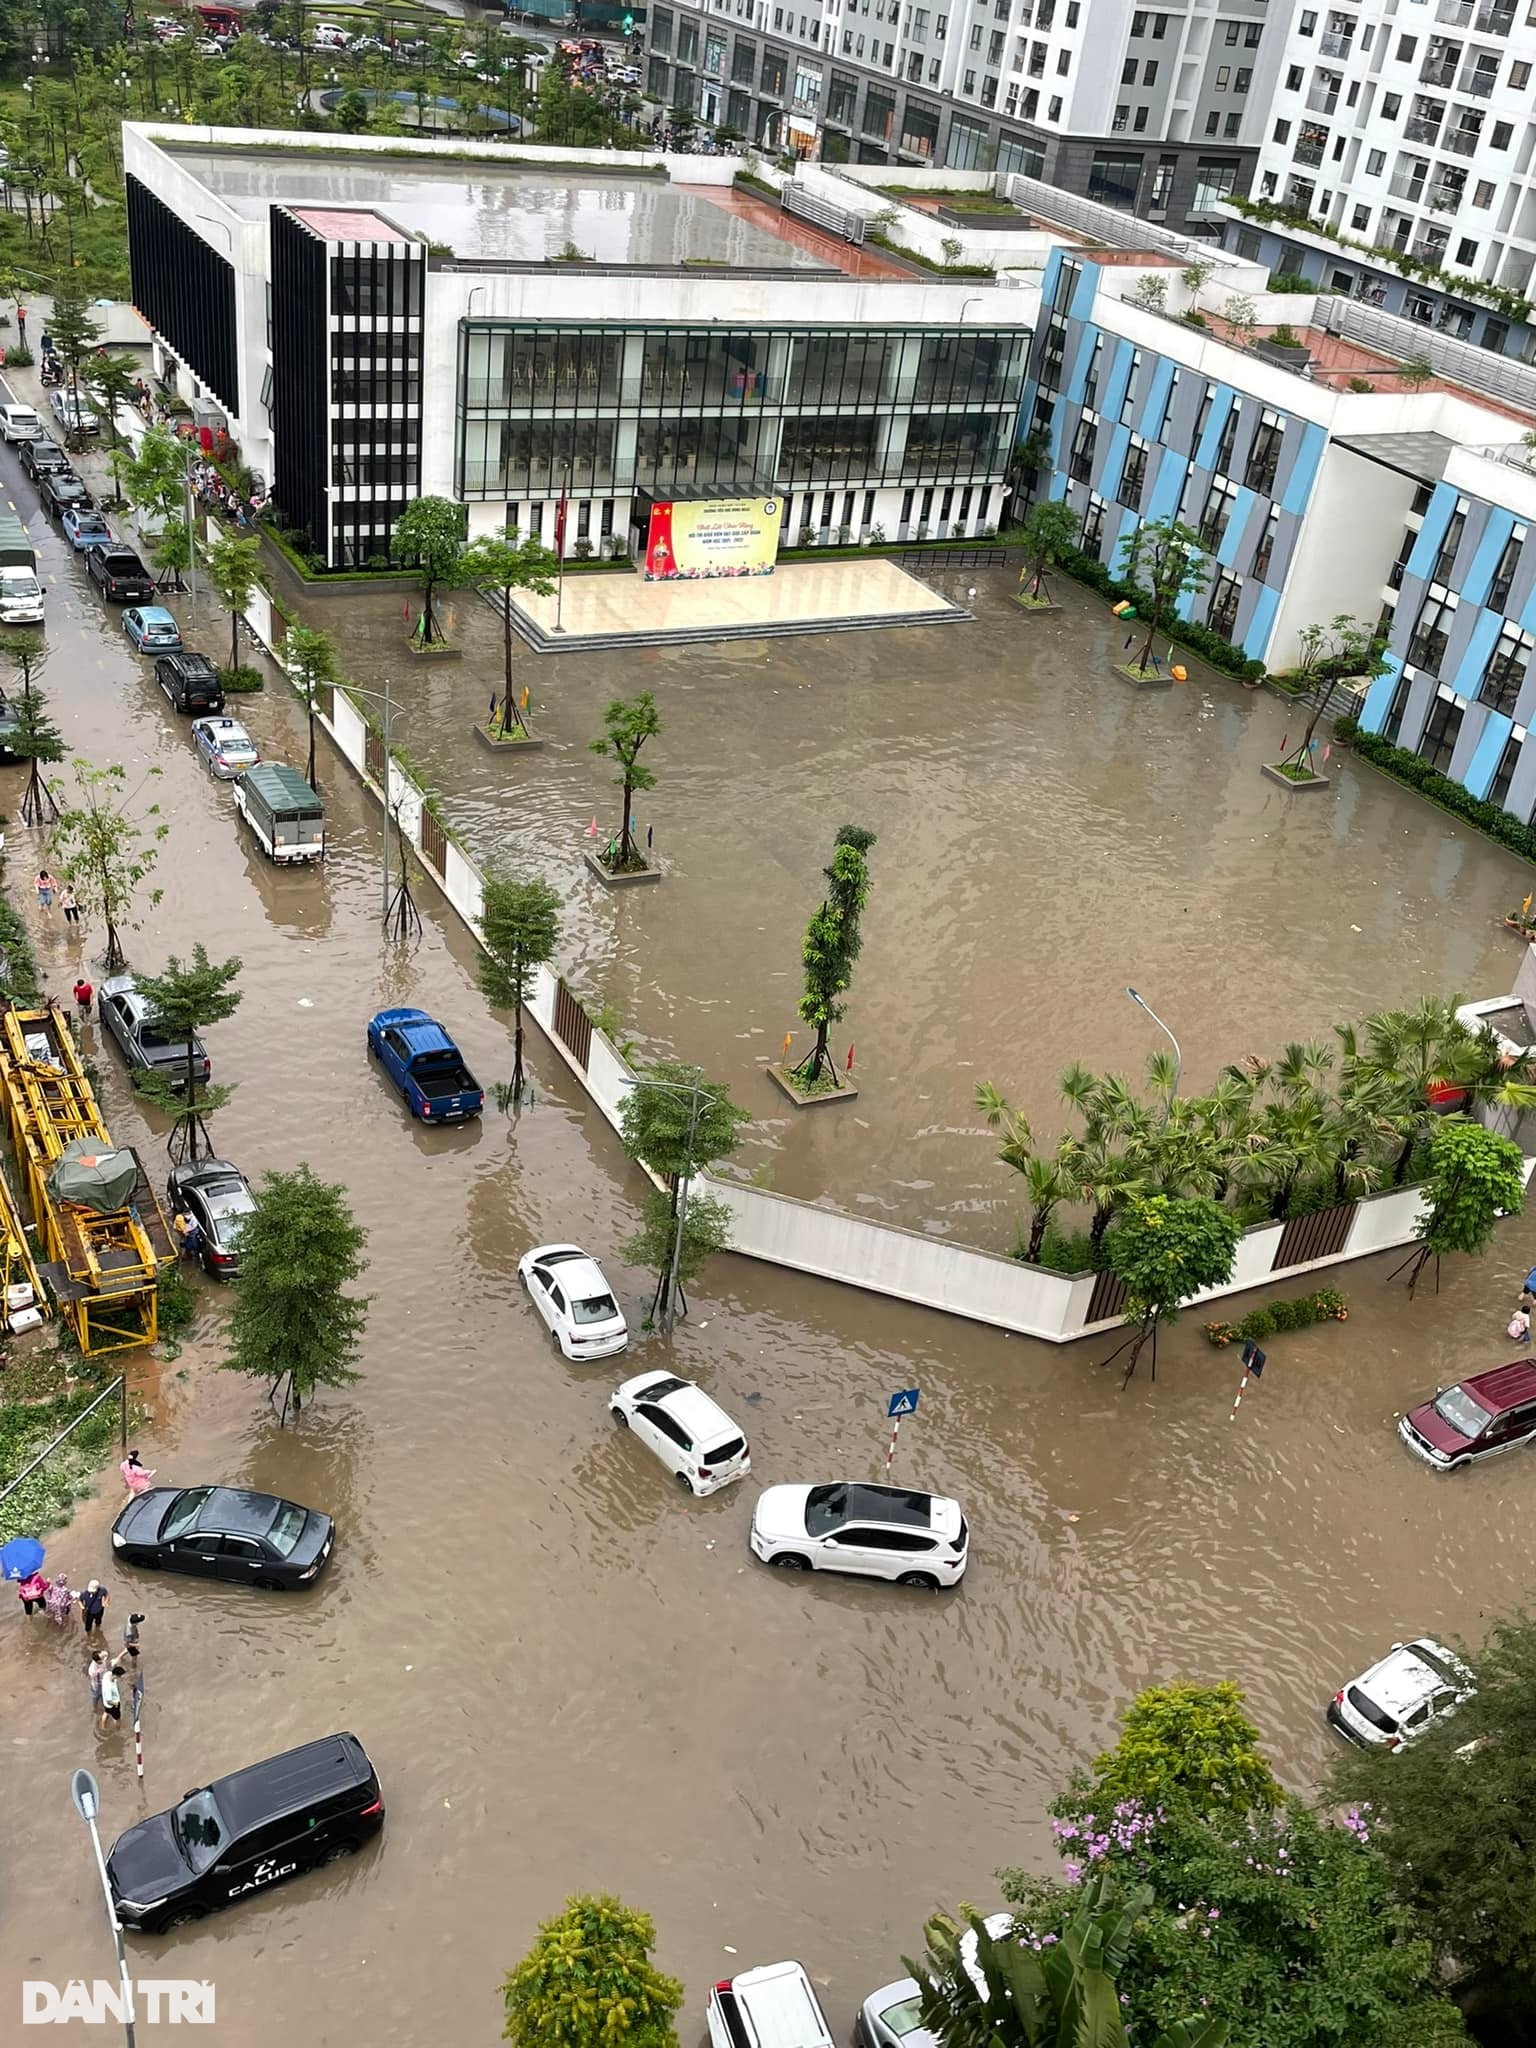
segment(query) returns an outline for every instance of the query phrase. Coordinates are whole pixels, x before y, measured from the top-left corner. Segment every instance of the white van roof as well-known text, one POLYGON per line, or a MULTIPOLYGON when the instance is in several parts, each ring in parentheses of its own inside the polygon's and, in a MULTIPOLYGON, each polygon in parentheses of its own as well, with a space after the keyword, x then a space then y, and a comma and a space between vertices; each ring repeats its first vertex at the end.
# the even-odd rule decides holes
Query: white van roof
POLYGON ((739 2010, 759 2048, 833 2048, 826 2021, 804 1967, 794 1960, 759 1967, 739 1974, 730 1982, 739 2010))

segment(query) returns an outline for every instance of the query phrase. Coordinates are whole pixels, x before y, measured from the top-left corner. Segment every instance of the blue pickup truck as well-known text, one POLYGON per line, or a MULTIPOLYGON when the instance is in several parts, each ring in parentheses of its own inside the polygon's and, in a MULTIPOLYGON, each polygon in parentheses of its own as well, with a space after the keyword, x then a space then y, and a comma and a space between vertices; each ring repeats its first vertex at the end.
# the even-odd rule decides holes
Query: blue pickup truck
POLYGON ((481 1114, 484 1094, 464 1063, 456 1045, 438 1023, 419 1009, 401 1008, 377 1012, 368 1025, 367 1040, 370 1057, 379 1059, 415 1117, 435 1123, 448 1123, 481 1114))

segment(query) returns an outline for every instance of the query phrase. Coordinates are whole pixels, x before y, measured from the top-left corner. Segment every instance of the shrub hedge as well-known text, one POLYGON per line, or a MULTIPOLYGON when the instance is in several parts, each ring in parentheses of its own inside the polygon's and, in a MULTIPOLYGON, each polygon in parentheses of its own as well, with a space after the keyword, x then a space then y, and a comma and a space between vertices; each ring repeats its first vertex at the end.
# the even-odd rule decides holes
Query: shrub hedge
MULTIPOLYGON (((1242 651, 1200 623, 1176 618, 1170 626, 1158 628, 1172 640, 1194 651, 1212 667, 1242 680, 1261 678, 1266 671, 1264 662, 1246 657, 1242 651)), ((1108 567, 1094 556, 1075 549, 1064 551, 1057 559, 1057 566, 1070 576, 1105 595, 1112 603, 1123 600, 1134 604, 1143 614, 1152 601, 1147 593, 1116 578, 1108 567)))
POLYGON ((1349 745, 1356 754, 1525 859, 1536 861, 1536 830, 1509 812, 1478 797, 1409 750, 1393 744, 1380 735, 1362 730, 1354 719, 1340 719, 1333 728, 1334 742, 1349 745))
POLYGON ((1348 1315, 1344 1295, 1337 1290, 1324 1288, 1306 1296, 1276 1302, 1254 1310, 1237 1323, 1216 1321, 1204 1325, 1208 1342, 1220 1349, 1236 1341, 1257 1341, 1278 1331, 1302 1328, 1327 1320, 1346 1320, 1348 1315))

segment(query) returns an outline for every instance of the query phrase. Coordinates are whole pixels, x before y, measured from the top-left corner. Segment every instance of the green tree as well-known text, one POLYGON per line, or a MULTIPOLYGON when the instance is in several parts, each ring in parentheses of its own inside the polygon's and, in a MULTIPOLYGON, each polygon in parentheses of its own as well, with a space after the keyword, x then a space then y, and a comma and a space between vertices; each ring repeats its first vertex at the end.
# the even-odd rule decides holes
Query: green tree
POLYGON ((435 595, 439 588, 454 586, 460 579, 461 562, 466 551, 462 508, 446 498, 428 495, 413 500, 393 528, 393 550, 397 558, 415 564, 423 586, 423 605, 412 637, 422 645, 445 642, 446 637, 436 616, 435 595))
POLYGON ((653 1189, 644 1197, 641 1226, 621 1246, 621 1254, 629 1264, 663 1273, 671 1270, 674 1244, 677 1250, 676 1279, 678 1297, 686 1304, 687 1292, 709 1258, 731 1246, 733 1219, 729 1205, 715 1197, 693 1194, 677 1222, 670 1193, 653 1189))
POLYGON ((800 1018, 817 1029, 811 1054, 795 1069, 795 1078, 803 1089, 811 1089, 821 1078, 838 1088, 842 1082, 827 1047, 830 1027, 844 1016, 847 1006, 841 999, 851 985, 853 970, 862 946, 861 916, 871 887, 866 855, 878 836, 862 827, 847 824, 837 831, 831 863, 822 871, 828 886, 822 903, 809 922, 801 950, 806 982, 797 1007, 800 1018))
POLYGON ((700 1069, 675 1061, 658 1061, 641 1073, 625 1099, 621 1117, 621 1137, 626 1153, 666 1182, 669 1220, 651 1313, 666 1323, 671 1313, 670 1273, 682 1184, 737 1149, 739 1126, 750 1120, 748 1113, 732 1101, 725 1085, 704 1080, 700 1069))
POLYGON ((492 872, 485 876, 480 924, 484 948, 476 963, 481 992, 492 1006, 514 1012, 514 1059, 512 1076, 503 1106, 520 1102, 525 1087, 523 1006, 532 999, 534 970, 552 960, 559 942, 560 897, 541 877, 523 881, 492 872))
POLYGON ((1346 1087, 1366 1092, 1375 1105, 1383 1132, 1397 1141, 1389 1173, 1392 1186, 1404 1186, 1442 1118, 1435 1099, 1446 1088, 1462 1091, 1471 1104, 1523 1111, 1536 1107, 1536 1062, 1528 1052, 1507 1059, 1497 1036, 1486 1026, 1475 1031, 1457 1015, 1462 996, 1424 997, 1413 1010, 1377 1012, 1358 1026, 1335 1027, 1342 1051, 1341 1067, 1346 1087))
POLYGON ((1199 593, 1208 581, 1209 571, 1198 534, 1173 517, 1141 522, 1120 544, 1120 572, 1123 580, 1135 587, 1146 603, 1146 635, 1135 666, 1144 676, 1151 661, 1155 636, 1173 618, 1179 598, 1199 593))
POLYGON ((56 288, 49 328, 55 348, 69 376, 70 392, 79 407, 79 376, 82 360, 100 344, 101 329, 89 310, 89 296, 75 279, 56 288))
POLYGON ((632 700, 613 698, 603 712, 605 734, 589 743, 590 752, 617 760, 620 769, 614 780, 621 789, 623 810, 620 830, 602 858, 612 872, 634 872, 648 865, 639 851, 633 830, 632 805, 635 793, 655 787, 655 775, 638 758, 647 741, 661 733, 663 725, 651 692, 641 692, 632 700))
POLYGON ((184 445, 170 429, 157 425, 147 427, 127 460, 121 462, 121 481, 129 502, 135 510, 152 516, 161 526, 177 516, 186 516, 188 454, 184 445))
POLYGON ((1176 1317, 1180 1304, 1199 1292, 1224 1285, 1230 1278, 1241 1226, 1236 1216, 1207 1197, 1152 1196, 1131 1198, 1107 1236, 1110 1267, 1126 1285, 1126 1323, 1141 1326, 1131 1341, 1126 1380, 1133 1374, 1147 1338, 1153 1339, 1154 1373, 1157 1328, 1176 1317))
POLYGON ((558 565, 556 556, 531 535, 519 540, 511 534, 482 536, 464 550, 459 572, 463 585, 481 591, 495 590, 500 596, 503 622, 504 692, 498 723, 500 732, 528 731, 513 691, 513 651, 512 594, 515 589, 527 589, 546 595, 553 587, 558 565))
MULTIPOLYGON (((126 962, 121 936, 142 922, 135 914, 135 899, 155 868, 160 844, 170 827, 159 819, 159 805, 148 806, 143 823, 131 810, 132 797, 125 793, 126 769, 116 762, 98 767, 78 757, 71 762, 76 801, 61 808, 50 841, 50 852, 84 908, 100 914, 106 933, 105 971, 110 975, 121 972, 126 962)), ((162 892, 156 887, 147 898, 151 906, 158 903, 162 892)), ((51 784, 50 793, 58 797, 63 785, 51 784)), ((146 775, 158 777, 160 770, 151 767, 146 775)))
POLYGON ((1258 1747, 1259 1732, 1245 1713, 1242 1691, 1230 1682, 1200 1684, 1186 1681, 1151 1687, 1139 1694, 1121 1718, 1121 1733, 1114 1747, 1098 1757, 1085 1790, 1093 1806, 1107 1808, 1132 1799, 1151 1811, 1175 1798, 1187 1798, 1201 1813, 1241 1815, 1279 1805, 1282 1790, 1258 1747))
POLYGON ((1436 376, 1436 369, 1433 360, 1424 352, 1403 359, 1398 368, 1398 374, 1404 387, 1415 392, 1420 390, 1436 376))
POLYGON ((43 766, 56 764, 64 758, 65 746, 62 734, 50 716, 45 695, 37 688, 30 688, 12 705, 16 720, 4 743, 15 759, 28 762, 29 774, 19 811, 24 824, 36 828, 58 820, 60 809, 42 774, 43 766))
POLYGON ((1299 632, 1300 655, 1295 670, 1296 677, 1311 690, 1314 702, 1309 722, 1295 749, 1284 757, 1284 762, 1309 766, 1314 734, 1341 680, 1359 678, 1369 681, 1386 672, 1385 640, 1348 614, 1338 614, 1328 623, 1313 623, 1299 632))
POLYGON ((1070 1183, 1059 1158, 1044 1157, 1037 1151, 1028 1118, 1010 1105, 993 1083, 983 1082, 976 1087, 974 1102, 990 1128, 1003 1132, 998 1158, 1024 1177, 1031 1208, 1029 1230, 1022 1256, 1026 1263, 1039 1264, 1045 1238, 1055 1211, 1069 1193, 1070 1183))
POLYGON ((137 401, 138 366, 135 358, 125 353, 114 353, 94 360, 89 367, 90 389, 101 410, 109 438, 109 463, 114 479, 113 506, 121 505, 122 500, 118 456, 122 440, 118 424, 119 407, 133 408, 137 401))
MULTIPOLYGON (((946 1915, 935 1916, 925 1926, 926 1956, 904 1964, 917 1986, 922 2022, 944 2048, 1131 2048, 1120 1988, 1137 1925, 1153 1900, 1149 1886, 1123 1884, 1101 1872, 1081 1888, 1072 1909, 1046 1939, 991 1934, 980 1916, 970 1913, 964 1928, 946 1915), (974 1964, 961 1946, 975 1940, 974 1964)), ((1194 1999, 1183 2016, 1160 2032, 1149 2048, 1224 2048, 1229 2033, 1225 2021, 1202 2016, 1194 1999)))
POLYGON ((1345 1754, 1333 1767, 1328 1793, 1355 1810, 1354 1824, 1386 1860, 1400 1898, 1416 1914, 1463 2006, 1478 2016, 1478 2036, 1489 2043, 1527 2042, 1536 2030, 1536 1860, 1531 1856, 1530 1817, 1536 1810, 1536 1620, 1524 1613, 1496 1622, 1474 1658, 1477 1690, 1453 1716, 1434 1723, 1413 1743, 1397 1750, 1345 1754))
POLYGON ((1014 1870, 999 1873, 1004 1894, 1018 1910, 1030 1944, 1052 1955, 1087 1893, 1106 1880, 1140 1888, 1139 1907, 1116 1979, 1128 2039, 1145 2042, 1196 2010, 1220 2026, 1229 2048, 1447 2048, 1467 2041, 1461 2018, 1437 1980, 1434 1952, 1394 1893, 1389 1866, 1353 1824, 1340 1826, 1293 1799, 1240 1816, 1224 1809, 1207 1816, 1176 1794, 1160 1809, 1128 1801, 1105 1807, 1094 1792, 1077 1789, 1051 1807, 1065 1883, 1014 1870))
POLYGON ((146 1096, 174 1119, 167 1145, 173 1161, 192 1163, 215 1154, 204 1120, 227 1102, 232 1089, 205 1081, 194 1052, 194 1043, 203 1030, 234 1015, 242 996, 235 984, 243 964, 236 956, 220 963, 211 962, 202 943, 196 942, 187 961, 171 955, 159 975, 135 975, 135 983, 165 1042, 186 1045, 185 1065, 179 1086, 168 1073, 150 1072, 139 1084, 146 1096))
POLYGON ((1408 1263, 1410 1297, 1428 1260, 1459 1253, 1480 1257, 1486 1250, 1501 1217, 1522 1212, 1525 1196, 1524 1164, 1519 1146, 1480 1125, 1460 1118, 1446 1118, 1435 1127, 1429 1139, 1430 1171, 1422 1185, 1425 1208, 1416 1226, 1419 1248, 1408 1263))
POLYGON ((183 576, 191 568, 192 550, 190 530, 184 518, 170 518, 150 539, 147 550, 151 564, 158 572, 157 589, 161 591, 181 591, 184 587, 183 576))
POLYGON ((1032 505, 1023 522, 1020 535, 1025 551, 1029 597, 1042 603, 1049 602, 1049 592, 1046 582, 1047 572, 1068 552, 1076 548, 1081 532, 1081 517, 1064 499, 1040 499, 1032 505))
POLYGON ((221 534, 206 543, 202 551, 203 564, 214 592, 230 612, 231 650, 229 667, 231 674, 238 674, 241 665, 239 659, 239 628, 258 581, 261 545, 255 537, 241 538, 221 534))
POLYGON ((301 697, 306 713, 308 736, 306 778, 312 788, 318 791, 316 750, 316 717, 322 692, 327 688, 334 689, 341 681, 334 644, 327 633, 295 623, 289 627, 283 646, 283 655, 291 682, 301 697))
POLYGON ((651 1961, 656 1935, 650 1915, 628 1908, 612 1895, 569 1897, 561 1914, 541 1924, 531 1951, 506 1976, 503 1986, 506 2017, 502 2038, 521 2048, 677 2048, 675 2016, 683 2000, 682 1984, 658 1970, 651 1961))
POLYGON ((267 1172, 255 1192, 256 1205, 241 1232, 241 1279, 228 1325, 229 1353, 222 1367, 266 1382, 270 1405, 282 1388, 281 1427, 291 1404, 296 1416, 317 1388, 347 1385, 361 1377, 354 1367, 367 1318, 368 1298, 344 1291, 367 1266, 362 1252, 368 1236, 351 1215, 344 1187, 319 1181, 306 1163, 290 1172, 267 1172))

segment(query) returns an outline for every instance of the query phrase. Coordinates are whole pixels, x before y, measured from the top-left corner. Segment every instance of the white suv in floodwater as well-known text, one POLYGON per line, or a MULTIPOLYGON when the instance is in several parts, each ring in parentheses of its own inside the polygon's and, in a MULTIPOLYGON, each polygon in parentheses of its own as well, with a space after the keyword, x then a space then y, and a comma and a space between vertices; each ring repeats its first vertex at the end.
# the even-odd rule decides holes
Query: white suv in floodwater
POLYGON ((813 1486, 781 1485, 768 1488, 758 1497, 749 1541, 756 1557, 780 1569, 834 1571, 880 1578, 933 1591, 956 1584, 965 1572, 968 1559, 968 1526, 957 1501, 907 1488, 863 1482, 840 1482, 813 1486))

